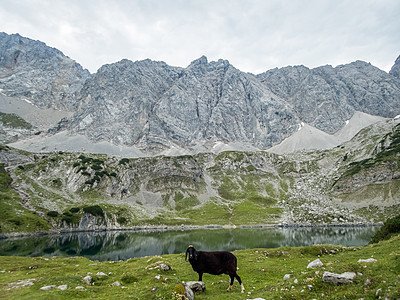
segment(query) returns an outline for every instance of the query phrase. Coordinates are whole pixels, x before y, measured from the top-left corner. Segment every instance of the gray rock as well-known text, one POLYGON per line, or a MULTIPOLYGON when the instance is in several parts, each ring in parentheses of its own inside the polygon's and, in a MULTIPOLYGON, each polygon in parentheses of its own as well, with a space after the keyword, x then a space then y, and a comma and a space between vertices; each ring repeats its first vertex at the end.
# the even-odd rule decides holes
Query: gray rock
POLYGON ((370 263, 377 262, 377 260, 373 258, 370 258, 366 259, 360 259, 359 258, 358 263, 370 263))
POLYGON ((88 285, 93 285, 92 281, 92 277, 89 275, 88 275, 83 278, 83 282, 87 284, 88 285))
POLYGON ((206 289, 205 283, 202 281, 187 281, 189 282, 185 282, 186 286, 190 288, 194 292, 204 292, 206 289))
POLYGON ((67 290, 68 286, 67 284, 63 284, 65 285, 61 285, 57 287, 57 289, 62 290, 67 290))
POLYGON ((285 274, 283 280, 287 280, 290 279, 291 275, 289 274, 285 274))
POLYGON ((53 289, 57 286, 53 285, 49 285, 51 286, 44 286, 39 289, 45 291, 53 289))
POLYGON ((160 267, 161 270, 164 271, 168 271, 172 269, 169 265, 163 264, 161 264, 160 267))
POLYGON ((345 272, 341 274, 332 273, 327 271, 325 271, 322 277, 323 282, 334 284, 338 284, 353 283, 353 279, 356 277, 356 273, 352 272, 345 272))
POLYGON ((74 289, 81 290, 86 290, 86 288, 82 286, 78 286, 74 289))
POLYGON ((99 276, 109 276, 103 272, 97 272, 96 275, 99 276))
POLYGON ((187 299, 188 300, 194 300, 195 298, 193 290, 185 283, 183 283, 183 284, 185 288, 185 295, 187 299))
POLYGON ((113 283, 109 286, 121 286, 121 283, 117 281, 113 283))
POLYGON ((311 268, 322 267, 323 265, 323 264, 320 259, 317 259, 313 261, 308 264, 307 268, 311 268))

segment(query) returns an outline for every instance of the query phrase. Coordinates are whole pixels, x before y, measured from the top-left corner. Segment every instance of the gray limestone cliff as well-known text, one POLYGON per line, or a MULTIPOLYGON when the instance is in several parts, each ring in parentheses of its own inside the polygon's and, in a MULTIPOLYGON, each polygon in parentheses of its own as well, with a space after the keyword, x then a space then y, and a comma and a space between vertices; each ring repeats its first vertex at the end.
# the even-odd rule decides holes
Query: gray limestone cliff
POLYGON ((396 59, 395 63, 389 72, 390 75, 391 73, 391 75, 396 77, 400 79, 400 56, 396 59))
MULTIPOLYGON (((41 108, 52 108, 72 112, 49 130, 48 135, 53 135, 62 131, 67 134, 87 137, 92 142, 107 142, 117 146, 128 146, 150 155, 173 149, 182 149, 191 153, 211 150, 219 143, 227 145, 234 143, 241 145, 240 149, 267 149, 295 133, 299 124, 305 123, 329 134, 337 133, 356 112, 389 118, 400 114, 400 96, 399 57, 389 74, 361 60, 336 67, 324 66, 312 69, 302 66, 274 69, 258 75, 242 72, 225 60, 209 62, 204 55, 185 68, 175 67, 149 59, 134 62, 124 59, 116 63, 105 65, 92 75, 73 60, 65 56, 58 50, 16 34, 10 35, 0 32, 0 92, 10 97, 9 102, 17 99, 26 99, 41 108)), ((40 147, 46 149, 46 145, 40 147)))
MULTIPOLYGON (((344 126, 346 120, 349 120, 355 111, 386 117, 394 117, 400 113, 400 80, 366 62, 357 61, 352 63, 338 66, 334 68, 328 65, 312 69, 303 66, 287 67, 268 71, 257 76, 269 89, 292 105, 295 112, 304 122, 328 133, 334 133, 344 126)), ((393 71, 393 75, 397 72, 393 71)))
POLYGON ((81 90, 83 82, 90 76, 90 73, 82 68, 79 64, 64 55, 61 51, 47 46, 42 42, 23 37, 18 34, 9 35, 5 33, 0 33, 0 88, 2 92, 8 96, 24 98, 30 101, 40 108, 55 108, 63 110, 74 110, 75 100, 74 94, 81 90))
POLYGON ((168 148, 171 143, 184 147, 192 147, 199 143, 210 141, 237 142, 249 143, 261 147, 267 147, 280 141, 294 131, 299 119, 288 104, 262 85, 254 75, 243 73, 224 60, 209 63, 203 56, 184 69, 171 67, 162 62, 156 62, 148 60, 136 62, 124 60, 114 64, 103 66, 92 78, 87 81, 81 93, 80 102, 80 110, 72 118, 61 123, 58 131, 66 128, 72 132, 84 134, 94 141, 108 140, 118 144, 134 145, 141 149, 150 150, 168 148))

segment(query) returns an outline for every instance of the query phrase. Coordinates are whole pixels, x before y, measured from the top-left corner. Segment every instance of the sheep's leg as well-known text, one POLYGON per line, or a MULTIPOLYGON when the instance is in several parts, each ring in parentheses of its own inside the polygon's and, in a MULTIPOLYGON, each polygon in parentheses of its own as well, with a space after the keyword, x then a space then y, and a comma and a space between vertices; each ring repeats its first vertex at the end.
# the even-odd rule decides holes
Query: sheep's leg
POLYGON ((245 289, 240 277, 238 277, 240 276, 236 274, 235 276, 241 286, 241 291, 243 294, 245 289))
POLYGON ((201 272, 197 273, 199 274, 199 280, 197 281, 202 281, 202 279, 203 273, 199 273, 201 272))
POLYGON ((231 279, 229 287, 227 288, 227 292, 230 292, 232 289, 233 284, 234 280, 234 276, 233 275, 229 275, 231 279))

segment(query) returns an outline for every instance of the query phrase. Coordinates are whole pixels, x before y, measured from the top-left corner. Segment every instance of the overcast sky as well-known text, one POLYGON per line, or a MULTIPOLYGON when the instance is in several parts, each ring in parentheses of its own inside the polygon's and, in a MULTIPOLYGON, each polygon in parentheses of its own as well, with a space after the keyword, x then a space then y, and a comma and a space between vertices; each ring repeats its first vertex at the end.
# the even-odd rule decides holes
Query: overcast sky
POLYGON ((364 60, 388 72, 400 53, 400 0, 392 0, 214 0, 61 0, 0 0, 0 30, 9 34, 16 33, 45 43, 60 50, 93 73, 103 64, 116 62, 124 58, 134 61, 148 58, 165 62, 170 65, 185 67, 204 54, 210 60, 226 59, 239 70, 257 74, 273 68, 301 64, 311 68, 328 64, 335 66, 358 60, 364 60))

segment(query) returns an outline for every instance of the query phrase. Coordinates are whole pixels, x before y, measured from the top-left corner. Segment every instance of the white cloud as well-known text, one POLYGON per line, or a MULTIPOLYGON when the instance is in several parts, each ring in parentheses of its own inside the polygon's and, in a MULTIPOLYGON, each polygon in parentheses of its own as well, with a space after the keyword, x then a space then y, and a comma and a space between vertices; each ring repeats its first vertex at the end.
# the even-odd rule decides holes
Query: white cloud
POLYGON ((38 39, 53 47, 57 48, 93 72, 102 65, 126 58, 136 60, 147 58, 164 61, 168 64, 185 67, 193 60, 204 54, 211 60, 227 59, 236 67, 244 71, 259 73, 274 67, 301 64, 311 67, 327 64, 337 65, 361 59, 388 71, 400 53, 400 40, 397 35, 400 30, 400 1, 392 0, 373 1, 369 0, 311 0, 307 1, 293 0, 244 1, 234 0, 157 0, 130 1, 126 0, 63 0, 56 1, 34 0, 0 0, 1 31, 20 34, 33 39, 38 39))

